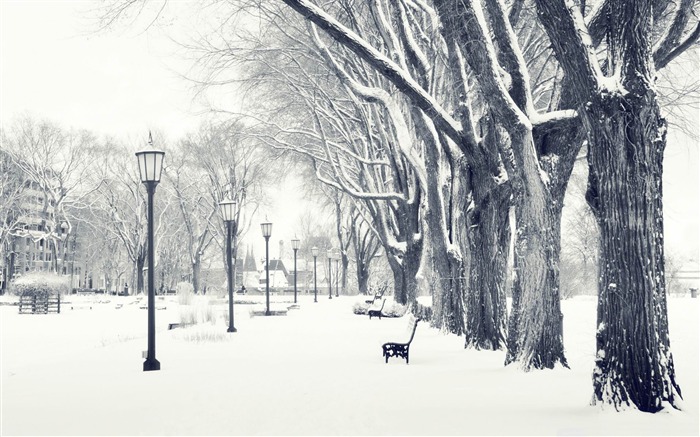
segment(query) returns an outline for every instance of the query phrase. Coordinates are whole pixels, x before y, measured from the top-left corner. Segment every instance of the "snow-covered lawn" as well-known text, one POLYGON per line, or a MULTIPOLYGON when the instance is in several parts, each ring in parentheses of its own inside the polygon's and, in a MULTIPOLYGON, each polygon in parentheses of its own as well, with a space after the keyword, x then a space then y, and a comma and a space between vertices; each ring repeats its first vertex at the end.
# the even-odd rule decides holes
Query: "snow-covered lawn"
POLYGON ((669 411, 653 415, 630 411, 620 413, 589 406, 594 352, 595 298, 583 297, 563 301, 566 352, 571 368, 524 373, 513 367, 503 368, 504 352, 464 351, 462 338, 445 335, 420 322, 411 349, 411 364, 395 358, 384 364, 380 344, 399 338, 406 325, 405 319, 372 319, 352 314, 353 297, 329 299, 321 294, 318 304, 306 295, 300 297, 301 308, 290 310, 287 316, 249 317, 250 305, 236 306, 236 334, 227 334, 223 315, 227 308, 222 300, 216 307, 218 324, 167 331, 167 324, 180 321, 176 297, 158 301, 167 308, 157 311, 157 359, 162 363, 160 372, 143 372, 141 354, 146 348, 147 313, 133 297, 69 298, 60 315, 19 315, 16 306, 1 306, 2 400, 0 434, 57 435, 248 435, 271 434, 296 435, 456 435, 698 435, 698 299, 671 298, 669 304, 672 346, 678 378, 685 398, 685 411, 669 411))

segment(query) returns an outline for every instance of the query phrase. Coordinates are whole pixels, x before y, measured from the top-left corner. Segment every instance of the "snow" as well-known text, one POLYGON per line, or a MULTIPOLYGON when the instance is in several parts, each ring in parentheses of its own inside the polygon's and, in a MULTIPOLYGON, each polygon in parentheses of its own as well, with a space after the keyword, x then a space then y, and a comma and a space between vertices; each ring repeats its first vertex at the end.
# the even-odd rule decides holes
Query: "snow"
MULTIPOLYGON (((300 295, 300 309, 290 309, 287 316, 250 317, 251 305, 236 304, 236 334, 227 334, 224 319, 227 307, 225 298, 213 302, 217 323, 167 331, 167 324, 179 321, 177 298, 158 299, 163 310, 156 311, 157 340, 156 357, 161 363, 161 371, 143 372, 141 354, 146 348, 147 313, 135 297, 68 297, 60 315, 19 315, 16 306, 0 305, 2 384, 1 435, 258 435, 262 434, 289 435, 486 435, 698 435, 698 299, 671 298, 668 305, 672 347, 678 379, 685 397, 684 410, 650 414, 590 406, 595 352, 596 297, 580 297, 562 301, 565 325, 564 339, 570 368, 522 373, 515 366, 503 367, 505 352, 464 350, 462 337, 442 334, 421 321, 413 341, 409 365, 394 357, 385 365, 380 346, 402 334, 406 325, 406 318, 369 318, 351 313, 356 297, 329 298, 320 292, 317 304, 311 295, 300 295)), ((278 295, 272 297, 273 309, 286 306, 278 295)), ((245 295, 238 299, 265 301, 263 296, 245 295)))

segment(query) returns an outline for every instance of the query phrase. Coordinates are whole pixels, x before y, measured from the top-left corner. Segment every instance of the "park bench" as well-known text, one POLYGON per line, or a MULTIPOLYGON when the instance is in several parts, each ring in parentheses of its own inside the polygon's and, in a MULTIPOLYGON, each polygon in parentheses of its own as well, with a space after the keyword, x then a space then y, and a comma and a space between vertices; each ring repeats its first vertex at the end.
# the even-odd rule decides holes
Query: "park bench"
POLYGON ((373 304, 378 300, 383 298, 383 296, 388 287, 386 286, 384 286, 380 291, 380 292, 375 294, 372 299, 367 300, 364 302, 371 305, 373 304))
POLYGON ((416 328, 420 319, 411 314, 407 318, 407 325, 403 341, 399 342, 389 342, 382 345, 383 356, 385 357, 385 363, 388 363, 388 359, 391 357, 397 357, 404 358, 407 365, 409 362, 409 348, 415 334, 416 328))
POLYGON ((382 299, 382 302, 380 307, 378 309, 375 305, 373 308, 371 306, 368 310, 368 314, 370 319, 371 320, 373 316, 374 316, 378 317, 381 321, 382 315, 382 311, 386 301, 386 299, 382 299))
POLYGON ((60 295, 50 295, 47 293, 38 293, 40 294, 23 292, 20 297, 19 306, 19 314, 47 314, 51 312, 60 313, 61 305, 60 295))

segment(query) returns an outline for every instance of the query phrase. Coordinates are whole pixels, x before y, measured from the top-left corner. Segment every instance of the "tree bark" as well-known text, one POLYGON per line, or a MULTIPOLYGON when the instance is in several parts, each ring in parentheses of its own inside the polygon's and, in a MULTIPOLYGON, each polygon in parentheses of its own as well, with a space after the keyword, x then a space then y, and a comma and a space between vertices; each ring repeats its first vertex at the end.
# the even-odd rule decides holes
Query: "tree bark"
POLYGON ((405 305, 409 304, 416 300, 418 286, 416 276, 420 266, 423 245, 422 242, 407 245, 407 249, 401 258, 394 255, 389 255, 388 259, 394 278, 394 291, 395 301, 400 304, 405 305))
POLYGON ((146 262, 146 258, 145 253, 143 255, 139 255, 135 263, 136 271, 136 288, 135 290, 138 295, 144 292, 144 279, 143 270, 146 262))
POLYGON ((611 404, 617 409, 633 404, 642 411, 653 412, 661 410, 666 402, 675 407, 682 392, 675 379, 674 364, 669 342, 665 285, 662 198, 662 166, 666 137, 666 125, 661 116, 655 94, 648 88, 645 93, 633 94, 603 93, 588 106, 584 119, 590 140, 589 157, 590 175, 587 199, 592 207, 600 229, 600 248, 597 345, 597 353, 593 378, 595 402, 611 404))
POLYGON ((360 258, 358 258, 357 271, 357 276, 359 293, 365 296, 368 292, 369 270, 369 266, 364 263, 360 258))
POLYGON ((192 284, 195 295, 199 293, 201 280, 201 262, 199 258, 196 258, 192 264, 192 284))
POLYGON ((512 289, 512 308, 508 331, 506 365, 517 361, 524 370, 547 368, 553 368, 558 362, 568 368, 563 345, 563 318, 560 307, 557 247, 555 226, 559 226, 553 215, 551 186, 535 157, 529 150, 534 149, 534 142, 531 131, 524 131, 520 137, 511 135, 512 142, 519 145, 513 149, 522 179, 516 182, 515 208, 516 228, 514 251, 514 266, 515 276, 512 289))
POLYGON ((509 216, 511 190, 507 184, 497 184, 492 176, 476 175, 472 180, 472 195, 473 203, 469 216, 469 233, 470 255, 469 284, 466 301, 466 325, 465 348, 492 350, 501 349, 506 343, 506 277, 511 235, 509 216))

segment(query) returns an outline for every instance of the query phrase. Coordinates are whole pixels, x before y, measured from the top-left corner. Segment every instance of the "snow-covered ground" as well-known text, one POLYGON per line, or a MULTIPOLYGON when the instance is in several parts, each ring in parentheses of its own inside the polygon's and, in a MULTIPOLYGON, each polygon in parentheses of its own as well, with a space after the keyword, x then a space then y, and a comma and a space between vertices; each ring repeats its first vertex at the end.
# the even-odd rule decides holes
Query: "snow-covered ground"
POLYGON ((157 310, 157 357, 162 367, 158 372, 143 372, 141 354, 146 348, 147 314, 134 297, 68 297, 60 315, 19 315, 16 306, 0 306, 2 383, 1 435, 263 435, 592 435, 698 435, 698 299, 671 298, 669 304, 671 336, 677 374, 685 399, 684 410, 647 414, 636 411, 617 412, 590 406, 595 322, 595 299, 587 296, 563 301, 566 352, 571 368, 524 373, 513 367, 503 367, 504 353, 464 350, 462 338, 442 334, 421 322, 411 347, 411 364, 395 358, 384 364, 380 344, 398 338, 405 328, 405 319, 375 319, 354 315, 350 309, 356 298, 320 296, 317 304, 307 295, 300 297, 301 308, 290 311, 287 316, 249 317, 250 305, 236 305, 236 334, 226 333, 224 300, 216 304, 217 324, 167 331, 167 324, 180 321, 176 297, 158 300, 165 309, 157 310))

